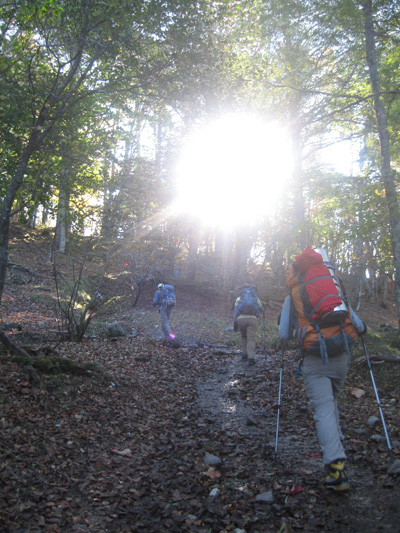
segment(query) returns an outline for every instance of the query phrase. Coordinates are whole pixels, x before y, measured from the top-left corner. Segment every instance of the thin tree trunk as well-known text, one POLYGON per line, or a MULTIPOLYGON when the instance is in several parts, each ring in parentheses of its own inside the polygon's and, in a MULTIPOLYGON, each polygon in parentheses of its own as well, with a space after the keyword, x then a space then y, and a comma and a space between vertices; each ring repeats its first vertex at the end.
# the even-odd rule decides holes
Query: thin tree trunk
POLYGON ((383 294, 381 303, 381 307, 385 308, 386 310, 387 306, 387 302, 388 288, 388 276, 386 275, 384 276, 383 285, 383 294))
POLYGON ((292 233, 297 235, 297 241, 295 244, 301 249, 305 248, 308 243, 308 235, 305 234, 305 211, 304 188, 304 177, 302 165, 302 156, 303 148, 301 138, 302 125, 298 113, 298 108, 301 102, 293 101, 291 108, 291 120, 292 124, 291 131, 292 149, 293 163, 292 180, 294 211, 294 220, 291 222, 296 230, 292 233))
POLYGON ((55 234, 55 250, 58 252, 65 253, 66 250, 67 238, 69 231, 69 211, 70 191, 61 186, 59 196, 56 227, 55 234))
POLYGON ((37 148, 38 142, 38 131, 33 131, 26 147, 22 155, 21 160, 19 165, 2 204, 0 214, 0 305, 2 298, 6 276, 9 251, 9 242, 10 220, 12 207, 18 190, 22 184, 27 167, 31 156, 37 148))
POLYGON ((391 238, 395 269, 395 289, 398 314, 398 321, 400 327, 400 216, 395 184, 393 174, 391 167, 390 142, 390 136, 388 130, 386 112, 381 90, 381 86, 376 53, 374 26, 372 11, 372 0, 366 0, 361 3, 363 9, 366 55, 370 78, 374 96, 374 108, 378 129, 381 152, 381 176, 385 189, 385 194, 388 207, 391 232, 391 238))

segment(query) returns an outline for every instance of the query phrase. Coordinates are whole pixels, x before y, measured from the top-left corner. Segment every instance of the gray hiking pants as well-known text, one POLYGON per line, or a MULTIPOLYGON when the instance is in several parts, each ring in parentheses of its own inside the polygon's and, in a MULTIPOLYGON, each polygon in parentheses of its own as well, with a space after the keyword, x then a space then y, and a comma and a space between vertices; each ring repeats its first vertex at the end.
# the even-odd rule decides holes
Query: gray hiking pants
POLYGON ((163 309, 162 308, 158 311, 160 311, 162 327, 162 329, 164 336, 168 337, 170 335, 171 331, 169 324, 169 319, 171 311, 171 308, 163 309))
POLYGON ((320 356, 308 355, 304 358, 302 369, 304 380, 306 393, 309 398, 314 411, 314 417, 319 441, 323 455, 323 461, 325 465, 329 464, 337 459, 345 459, 346 455, 341 442, 342 435, 339 423, 339 417, 337 403, 337 397, 342 389, 348 369, 348 354, 345 352, 329 358, 329 362, 325 366, 320 356))
POLYGON ((241 334, 242 348, 242 355, 251 359, 255 359, 256 342, 255 338, 256 334, 258 321, 255 316, 245 315, 238 315, 237 322, 239 330, 241 334))

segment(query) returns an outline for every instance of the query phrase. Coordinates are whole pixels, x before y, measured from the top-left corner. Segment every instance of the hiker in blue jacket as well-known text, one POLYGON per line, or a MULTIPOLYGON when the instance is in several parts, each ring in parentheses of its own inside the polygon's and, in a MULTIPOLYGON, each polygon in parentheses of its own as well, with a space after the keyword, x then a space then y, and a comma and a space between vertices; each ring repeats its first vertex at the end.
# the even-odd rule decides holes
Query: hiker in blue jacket
POLYGON ((164 283, 159 283, 156 291, 153 298, 153 305, 154 307, 158 305, 158 308, 161 316, 162 330, 165 337, 173 338, 172 337, 171 331, 169 323, 170 314, 173 307, 172 306, 168 306, 166 301, 164 283))

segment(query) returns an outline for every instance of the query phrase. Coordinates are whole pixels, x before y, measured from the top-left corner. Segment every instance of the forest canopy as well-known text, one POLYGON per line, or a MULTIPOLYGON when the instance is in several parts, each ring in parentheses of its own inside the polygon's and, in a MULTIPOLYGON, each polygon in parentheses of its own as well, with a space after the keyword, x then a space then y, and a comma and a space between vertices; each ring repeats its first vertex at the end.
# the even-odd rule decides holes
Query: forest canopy
POLYGON ((10 221, 55 229, 55 251, 65 253, 72 239, 89 235, 124 250, 135 278, 156 271, 165 278, 177 274, 187 281, 205 280, 227 291, 250 276, 256 280, 271 276, 281 280, 282 270, 305 246, 325 247, 336 266, 351 277, 352 289, 357 295, 381 292, 389 280, 395 281, 397 303, 400 307, 400 224, 398 202, 400 49, 399 2, 391 0, 343 0, 333 2, 263 0, 253 1, 122 1, 12 0, 1 7, 0 98, 1 119, 0 200, 0 299, 2 295, 7 266, 10 221))

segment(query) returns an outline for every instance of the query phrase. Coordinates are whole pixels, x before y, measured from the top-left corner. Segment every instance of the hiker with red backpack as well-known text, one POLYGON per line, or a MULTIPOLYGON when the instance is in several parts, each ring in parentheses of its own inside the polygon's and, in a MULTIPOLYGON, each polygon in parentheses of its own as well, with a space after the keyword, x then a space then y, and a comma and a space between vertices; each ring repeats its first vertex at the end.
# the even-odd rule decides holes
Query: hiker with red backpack
POLYGON ((173 286, 168 284, 159 283, 156 291, 153 298, 153 307, 158 306, 161 318, 162 328, 163 333, 165 337, 173 338, 176 336, 171 333, 169 322, 170 315, 172 310, 176 305, 176 300, 173 286))
POLYGON ((249 284, 240 287, 240 294, 236 300, 235 304, 233 320, 234 320, 234 331, 240 331, 241 335, 242 353, 242 360, 247 361, 249 365, 255 365, 255 360, 256 342, 255 338, 258 324, 258 318, 261 312, 265 311, 254 287, 249 284))
POLYGON ((283 342, 291 338, 295 329, 302 353, 301 371, 304 378, 305 390, 313 408, 318 437, 323 456, 323 462, 328 470, 324 483, 325 487, 337 491, 346 491, 350 488, 346 466, 346 456, 342 443, 343 436, 340 428, 337 398, 343 387, 350 363, 350 348, 359 335, 366 332, 366 326, 353 311, 347 301, 342 283, 330 263, 325 250, 308 248, 298 255, 288 270, 286 279, 290 294, 285 301, 280 318, 279 333, 283 342))

